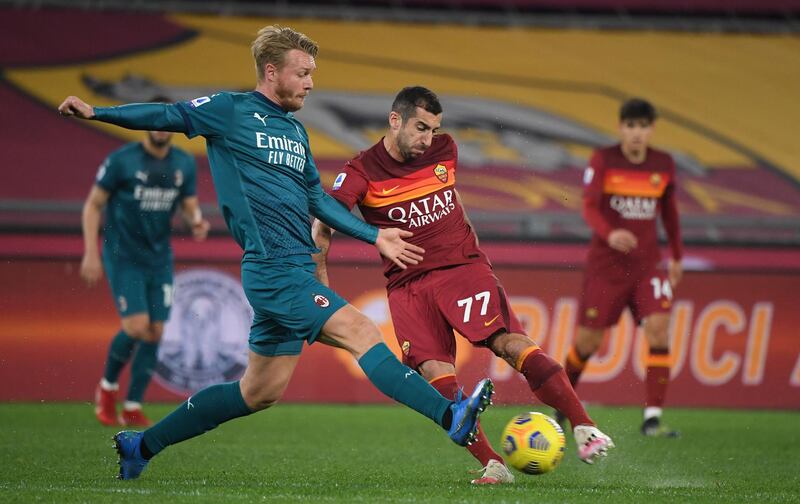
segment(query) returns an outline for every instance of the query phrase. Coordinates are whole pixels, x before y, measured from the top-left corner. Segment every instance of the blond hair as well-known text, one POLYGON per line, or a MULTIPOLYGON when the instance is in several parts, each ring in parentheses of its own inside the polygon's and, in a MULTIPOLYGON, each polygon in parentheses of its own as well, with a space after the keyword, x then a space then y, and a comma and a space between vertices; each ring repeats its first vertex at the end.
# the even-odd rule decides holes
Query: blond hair
POLYGON ((261 28, 258 32, 256 37, 251 46, 259 82, 263 81, 265 64, 272 64, 279 68, 283 65, 287 53, 293 49, 298 49, 315 58, 319 49, 317 43, 305 35, 290 28, 277 25, 272 25, 261 28))

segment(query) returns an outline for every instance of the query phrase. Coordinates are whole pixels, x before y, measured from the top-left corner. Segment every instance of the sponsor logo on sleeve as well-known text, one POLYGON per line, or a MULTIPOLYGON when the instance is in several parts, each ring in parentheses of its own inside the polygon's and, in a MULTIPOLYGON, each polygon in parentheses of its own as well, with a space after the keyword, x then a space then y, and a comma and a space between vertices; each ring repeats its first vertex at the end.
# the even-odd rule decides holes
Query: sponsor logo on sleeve
POLYGON ((204 97, 199 97, 194 99, 190 101, 190 105, 194 108, 200 107, 201 106, 211 101, 211 98, 207 96, 202 96, 204 97))
POLYGON ((105 175, 109 164, 109 160, 107 158, 99 167, 97 172, 96 179, 98 181, 102 180, 102 179, 105 175))
POLYGON ((343 172, 338 174, 333 184, 332 189, 334 190, 338 190, 341 186, 343 183, 345 179, 347 174, 343 172))
POLYGON ((594 169, 590 166, 585 169, 583 177, 583 183, 584 185, 588 185, 592 182, 594 175, 594 169))

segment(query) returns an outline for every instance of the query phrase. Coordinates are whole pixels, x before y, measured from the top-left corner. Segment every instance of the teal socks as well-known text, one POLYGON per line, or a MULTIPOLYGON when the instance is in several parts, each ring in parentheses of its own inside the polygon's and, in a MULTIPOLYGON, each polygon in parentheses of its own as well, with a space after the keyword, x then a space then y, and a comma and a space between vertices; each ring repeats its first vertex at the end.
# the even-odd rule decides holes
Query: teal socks
POLYGON ((110 346, 105 366, 104 377, 107 382, 112 383, 117 383, 120 373, 129 360, 136 346, 137 340, 130 337, 121 329, 113 339, 110 346))
POLYGON ((229 420, 248 415, 253 413, 246 404, 241 394, 239 381, 212 386, 197 392, 165 418, 144 432, 143 443, 147 450, 141 450, 152 456, 169 446, 202 434, 229 420))
POLYGON ((445 413, 449 411, 452 401, 446 399, 440 394, 423 378, 419 374, 403 364, 395 357, 384 343, 379 343, 366 352, 358 361, 360 366, 370 381, 383 393, 389 397, 413 409, 429 418, 441 426, 445 426, 445 413))
POLYGON ((157 363, 158 342, 147 342, 141 341, 131 364, 131 380, 127 397, 127 401, 141 403, 146 389, 151 379, 157 363))

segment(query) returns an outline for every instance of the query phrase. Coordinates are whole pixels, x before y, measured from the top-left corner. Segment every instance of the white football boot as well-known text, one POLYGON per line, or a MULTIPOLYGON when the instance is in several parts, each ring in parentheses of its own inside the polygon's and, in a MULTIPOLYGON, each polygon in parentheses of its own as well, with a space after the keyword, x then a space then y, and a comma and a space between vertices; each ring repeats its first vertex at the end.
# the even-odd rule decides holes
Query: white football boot
POLYGON ((472 484, 479 485, 509 484, 514 482, 514 476, 504 464, 497 460, 493 459, 488 462, 487 466, 476 472, 483 471, 482 477, 471 481, 472 484))
POLYGON ((606 435, 594 426, 584 425, 579 425, 573 429, 574 438, 578 449, 578 456, 585 463, 592 464, 598 459, 607 455, 608 450, 615 447, 611 438, 606 435))

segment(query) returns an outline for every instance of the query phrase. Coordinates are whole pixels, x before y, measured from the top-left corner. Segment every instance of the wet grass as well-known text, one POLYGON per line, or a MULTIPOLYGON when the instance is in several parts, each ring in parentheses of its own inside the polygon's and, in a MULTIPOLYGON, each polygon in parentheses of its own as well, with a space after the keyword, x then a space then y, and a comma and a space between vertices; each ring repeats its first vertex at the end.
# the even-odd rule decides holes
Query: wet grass
MULTIPOLYGON (((517 473, 517 483, 501 487, 471 487, 467 470, 479 466, 466 451, 451 444, 433 423, 397 406, 287 405, 226 424, 215 431, 173 447, 156 457, 139 480, 126 482, 116 480, 116 457, 110 439, 117 429, 98 426, 89 404, 0 404, 0 502, 317 502, 537 502, 800 502, 800 414, 793 412, 668 409, 668 422, 683 431, 680 439, 644 439, 638 432, 640 409, 590 407, 590 413, 619 446, 596 467, 579 462, 570 435, 565 460, 555 472, 535 478, 517 473)), ((484 416, 483 426, 496 448, 503 424, 522 409, 518 407, 493 407, 484 416)), ((154 405, 147 412, 157 418, 170 412, 172 406, 154 405)))

